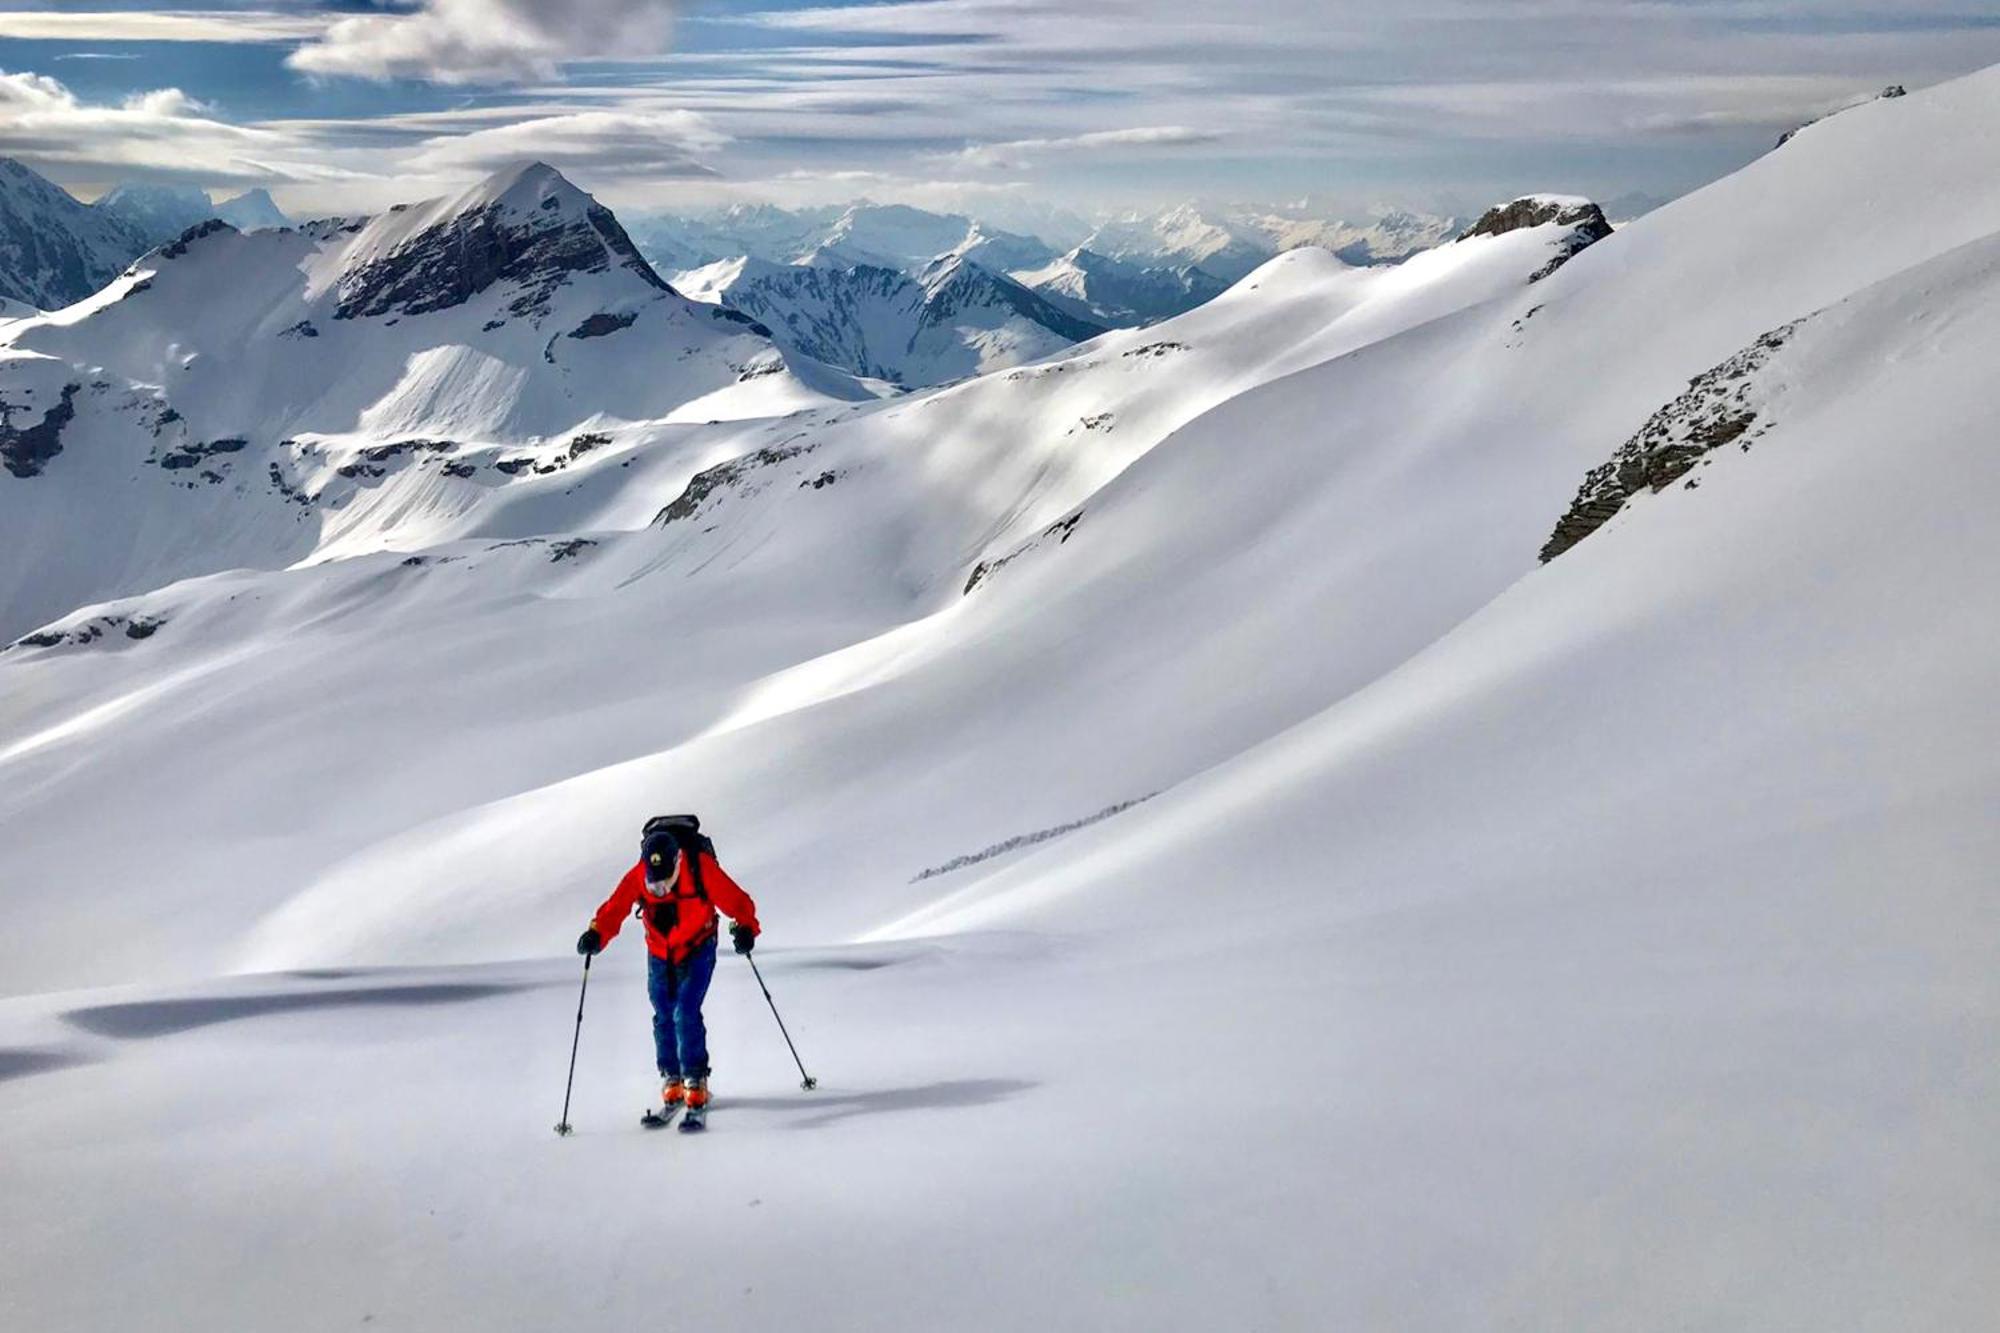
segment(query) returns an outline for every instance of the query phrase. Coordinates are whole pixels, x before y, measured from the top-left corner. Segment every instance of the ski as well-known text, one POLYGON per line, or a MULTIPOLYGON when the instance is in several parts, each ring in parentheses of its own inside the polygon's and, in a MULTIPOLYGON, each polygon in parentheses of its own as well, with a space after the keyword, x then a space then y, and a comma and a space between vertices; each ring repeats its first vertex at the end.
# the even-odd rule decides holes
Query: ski
POLYGON ((678 1127, 681 1133, 699 1132, 705 1129, 707 1106, 688 1108, 678 1127))
POLYGON ((649 1130, 663 1129, 672 1124, 681 1107, 676 1105, 662 1108, 651 1108, 642 1113, 640 1120, 643 1127, 649 1130))

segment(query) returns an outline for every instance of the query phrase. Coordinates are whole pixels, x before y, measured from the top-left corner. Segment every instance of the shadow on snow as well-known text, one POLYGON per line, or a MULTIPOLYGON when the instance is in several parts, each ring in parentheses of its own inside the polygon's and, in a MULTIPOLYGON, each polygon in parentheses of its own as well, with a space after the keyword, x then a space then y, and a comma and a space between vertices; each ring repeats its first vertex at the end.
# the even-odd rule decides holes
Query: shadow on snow
POLYGON ((57 1049, 36 1049, 0 1048, 0 1082, 23 1078, 58 1069, 92 1062, 90 1057, 80 1053, 57 1049))
POLYGON ((922 1086, 847 1093, 814 1092, 782 1097, 718 1097, 715 1104, 720 1112, 765 1111, 799 1117, 788 1124, 795 1129, 816 1128, 855 1116, 907 1111, 956 1109, 993 1104, 1040 1086, 1034 1082, 1004 1079, 972 1079, 940 1082, 922 1086))
POLYGON ((526 985, 486 983, 433 984, 386 986, 259 995, 188 998, 102 1005, 73 1010, 61 1015, 65 1022, 97 1035, 119 1039, 143 1039, 176 1034, 220 1023, 275 1014, 315 1010, 372 1007, 416 1007, 468 1002, 532 988, 526 985))

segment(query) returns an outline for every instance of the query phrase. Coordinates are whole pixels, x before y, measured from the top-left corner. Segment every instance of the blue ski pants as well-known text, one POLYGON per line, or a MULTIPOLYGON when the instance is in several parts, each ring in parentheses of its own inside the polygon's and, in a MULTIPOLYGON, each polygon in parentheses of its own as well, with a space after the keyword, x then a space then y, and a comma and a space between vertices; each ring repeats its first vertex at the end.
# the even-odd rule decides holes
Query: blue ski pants
POLYGON ((702 1006, 717 960, 717 941, 713 936, 681 964, 648 954, 648 993, 652 1005, 657 1067, 662 1077, 708 1077, 710 1068, 702 1006))

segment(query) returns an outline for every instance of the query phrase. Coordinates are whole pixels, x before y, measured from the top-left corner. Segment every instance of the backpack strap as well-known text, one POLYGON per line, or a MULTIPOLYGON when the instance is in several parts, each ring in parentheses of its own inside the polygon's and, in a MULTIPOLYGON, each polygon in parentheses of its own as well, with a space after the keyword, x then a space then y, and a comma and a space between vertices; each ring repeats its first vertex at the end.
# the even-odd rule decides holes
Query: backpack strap
POLYGON ((701 858, 704 853, 713 857, 714 851, 712 840, 698 833, 691 833, 681 839, 682 851, 696 895, 704 902, 710 901, 704 885, 701 867, 701 858))

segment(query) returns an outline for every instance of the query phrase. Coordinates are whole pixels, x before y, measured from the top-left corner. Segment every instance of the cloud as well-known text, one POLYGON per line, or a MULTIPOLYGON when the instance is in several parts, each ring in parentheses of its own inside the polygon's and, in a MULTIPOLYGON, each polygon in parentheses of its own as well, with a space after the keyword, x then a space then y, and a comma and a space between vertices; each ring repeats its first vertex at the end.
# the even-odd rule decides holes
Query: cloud
POLYGON ((310 74, 384 80, 408 78, 446 84, 523 82, 554 77, 561 60, 590 57, 631 57, 657 54, 667 49, 676 5, 670 0, 427 0, 413 13, 351 16, 332 23, 319 38, 290 54, 287 65, 310 74))
POLYGON ((175 87, 136 93, 114 104, 85 103, 60 81, 40 74, 0 72, 0 152, 49 168, 85 169, 218 184, 329 179, 341 174, 324 166, 302 166, 291 160, 302 146, 280 134, 230 124, 216 118, 210 108, 175 87))
POLYGON ((467 133, 429 138, 402 164, 406 170, 444 175, 484 174, 530 157, 545 160, 559 169, 587 180, 676 179, 714 177, 719 174, 702 159, 727 142, 706 117, 686 110, 644 114, 592 111, 530 119, 467 133))
POLYGON ((1087 153, 1106 149, 1183 147, 1216 143, 1226 137, 1219 132, 1180 126, 1148 126, 1081 133, 1059 137, 1021 139, 969 147, 951 156, 970 165, 1017 168, 1053 154, 1087 153))
POLYGON ((330 23, 328 17, 248 10, 191 10, 160 12, 113 10, 81 12, 0 12, 0 38, 37 40, 241 43, 276 43, 306 40, 318 36, 330 23))

